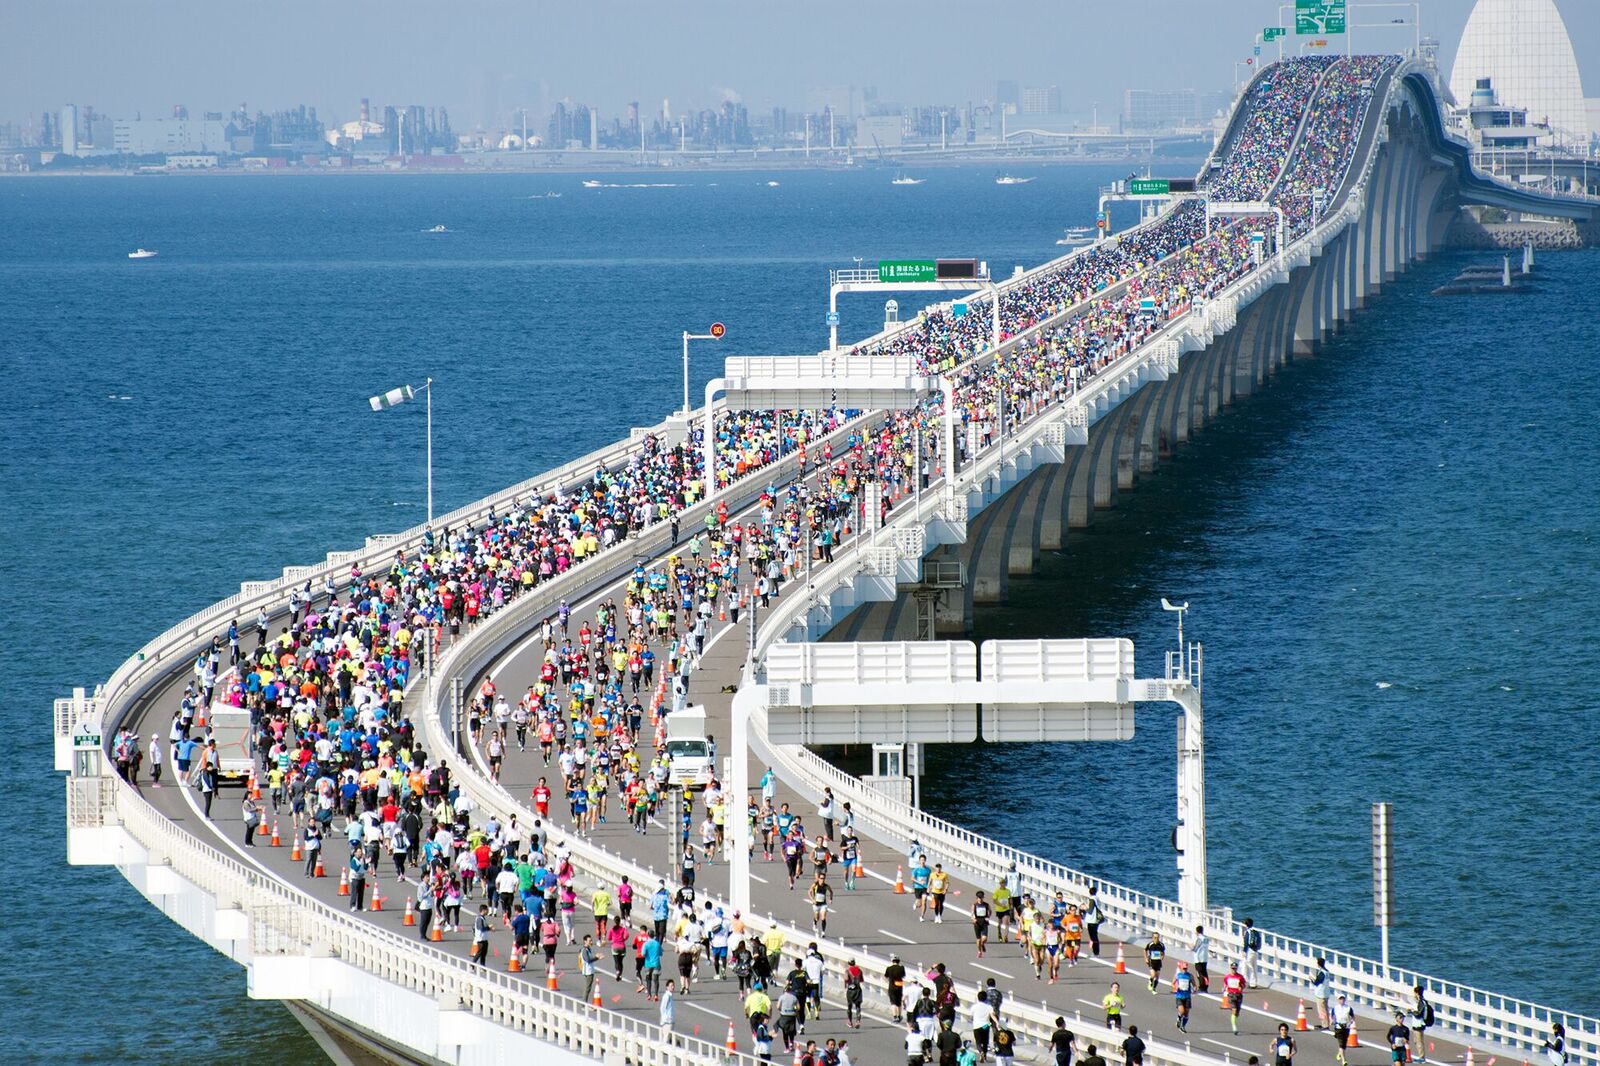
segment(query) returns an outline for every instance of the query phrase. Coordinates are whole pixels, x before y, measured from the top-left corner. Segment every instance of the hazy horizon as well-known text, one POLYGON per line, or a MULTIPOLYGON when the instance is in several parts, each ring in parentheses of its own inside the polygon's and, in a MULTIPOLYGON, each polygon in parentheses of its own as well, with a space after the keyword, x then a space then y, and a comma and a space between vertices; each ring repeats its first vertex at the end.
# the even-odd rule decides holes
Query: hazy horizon
MULTIPOLYGON (((1114 9, 1121 21, 1106 23, 1105 10, 1077 1, 1022 0, 981 10, 947 3, 858 5, 829 0, 784 9, 717 1, 679 8, 610 3, 563 7, 487 2, 451 11, 409 0, 326 5, 300 0, 243 8, 188 1, 64 2, 13 6, 0 45, 0 121, 29 121, 72 102, 118 117, 160 117, 181 102, 191 113, 315 106, 324 123, 352 119, 363 96, 375 106, 410 104, 447 107, 457 129, 504 122, 519 107, 540 121, 560 98, 593 104, 607 120, 638 100, 644 115, 658 114, 665 98, 675 114, 736 98, 756 114, 776 106, 806 109, 825 90, 876 88, 878 100, 905 105, 976 103, 993 99, 997 80, 1060 88, 1064 110, 1115 115, 1127 88, 1225 90, 1232 84, 1234 63, 1250 56, 1255 32, 1277 22, 1278 3, 1227 0, 1202 7, 1191 0, 1135 0, 1114 9)), ((1560 5, 1589 95, 1600 95, 1600 3, 1560 5)), ((1412 44, 1412 26, 1365 26, 1411 13, 1398 5, 1364 9, 1351 0, 1357 50, 1399 52, 1412 44)), ((1421 32, 1440 41, 1440 65, 1447 71, 1474 0, 1424 0, 1421 32)))

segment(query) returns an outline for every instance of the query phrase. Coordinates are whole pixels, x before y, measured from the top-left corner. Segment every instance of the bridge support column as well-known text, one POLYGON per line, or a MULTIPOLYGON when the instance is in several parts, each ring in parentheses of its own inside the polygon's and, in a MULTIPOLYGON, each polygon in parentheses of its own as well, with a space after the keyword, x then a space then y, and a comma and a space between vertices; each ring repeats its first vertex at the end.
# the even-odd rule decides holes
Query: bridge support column
POLYGON ((1097 510, 1109 509, 1115 505, 1118 483, 1115 462, 1118 442, 1121 438, 1126 421, 1131 417, 1134 406, 1127 398, 1101 420, 1104 430, 1099 441, 1095 441, 1091 432, 1090 445, 1096 450, 1092 493, 1093 505, 1097 510))
POLYGON ((1071 481, 1070 473, 1074 455, 1084 449, 1080 446, 1070 446, 1068 450, 1066 462, 1046 467, 1047 486, 1041 503, 1038 521, 1038 542, 1041 550, 1060 550, 1065 542, 1064 532, 1067 525, 1065 497, 1071 481))
POLYGON ((1142 436, 1142 427, 1148 418, 1152 403, 1158 392, 1158 383, 1146 383, 1129 399, 1124 401, 1124 405, 1131 405, 1132 409, 1123 428, 1116 436, 1114 463, 1116 474, 1116 486, 1118 490, 1131 490, 1134 486, 1138 470, 1142 436))

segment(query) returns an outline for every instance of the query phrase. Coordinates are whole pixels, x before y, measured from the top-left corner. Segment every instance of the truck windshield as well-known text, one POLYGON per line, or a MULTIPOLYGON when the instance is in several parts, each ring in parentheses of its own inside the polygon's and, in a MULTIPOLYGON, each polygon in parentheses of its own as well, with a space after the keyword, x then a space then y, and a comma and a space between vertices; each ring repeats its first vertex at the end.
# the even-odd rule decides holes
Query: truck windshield
POLYGON ((694 758, 706 758, 709 753, 708 744, 705 740, 697 739, 680 739, 678 740, 669 740, 666 745, 666 751, 670 758, 677 759, 685 757, 694 758))

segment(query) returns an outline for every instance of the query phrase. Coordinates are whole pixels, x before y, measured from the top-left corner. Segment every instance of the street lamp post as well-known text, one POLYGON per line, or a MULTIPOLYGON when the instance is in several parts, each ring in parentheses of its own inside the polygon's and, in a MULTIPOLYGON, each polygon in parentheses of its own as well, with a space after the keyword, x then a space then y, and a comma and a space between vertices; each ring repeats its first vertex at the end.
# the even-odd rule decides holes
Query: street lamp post
POLYGON ((700 339, 721 339, 725 332, 725 328, 722 323, 718 322, 712 325, 710 332, 703 334, 694 334, 683 330, 682 341, 683 414, 686 418, 691 411, 690 400, 689 365, 689 341, 700 339))
POLYGON ((426 392, 426 499, 427 523, 431 528, 433 521, 432 435, 431 391, 432 379, 428 376, 421 387, 403 386, 369 398, 369 404, 374 412, 391 408, 414 398, 417 391, 426 392))

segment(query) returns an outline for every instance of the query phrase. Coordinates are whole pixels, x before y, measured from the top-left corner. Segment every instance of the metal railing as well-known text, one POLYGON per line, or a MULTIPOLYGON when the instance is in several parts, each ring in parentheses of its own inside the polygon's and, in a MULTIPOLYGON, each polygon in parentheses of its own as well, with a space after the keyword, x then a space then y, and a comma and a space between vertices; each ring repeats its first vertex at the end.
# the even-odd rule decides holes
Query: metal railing
MULTIPOLYGON (((659 1028, 622 1014, 582 1007, 350 917, 220 852, 171 822, 114 777, 68 782, 68 824, 85 827, 117 821, 159 861, 218 898, 238 901, 250 914, 252 943, 277 954, 316 946, 383 978, 431 995, 453 995, 464 1009, 589 1055, 620 1055, 643 1066, 724 1061, 729 1055, 720 1047, 681 1037, 666 1044, 659 1028)), ((1092 886, 1111 923, 1129 931, 1159 929, 1181 944, 1189 927, 1176 903, 1070 869, 864 789, 860 782, 803 748, 767 748, 755 729, 754 742, 793 784, 815 797, 828 785, 839 798, 855 797, 859 821, 889 841, 917 838, 975 878, 1017 877, 1017 884, 1084 897, 1092 886)), ((1566 1025, 1570 1050, 1578 1061, 1600 1063, 1600 1021, 1404 970, 1297 939, 1263 931, 1262 970, 1272 978, 1303 988, 1320 954, 1336 979, 1369 1006, 1389 1007, 1415 983, 1428 988, 1442 1025, 1469 1038, 1534 1049, 1551 1021, 1566 1025)), ((325 564, 287 568, 282 580, 257 583, 170 628, 119 667, 101 693, 109 733, 140 696, 135 690, 230 615, 279 604, 290 588, 324 575, 340 576, 354 562, 386 562, 398 545, 420 541, 421 526, 400 535, 371 540, 367 549, 330 553, 325 564)), ((523 495, 555 491, 625 459, 638 448, 637 435, 441 517, 437 526, 475 520, 523 495)), ((505 636, 497 620, 527 622, 546 596, 574 595, 605 579, 608 566, 584 565, 513 603, 530 605, 520 612, 501 611, 452 649, 452 657, 505 636)), ((593 844, 568 838, 574 859, 586 875, 599 878, 654 875, 593 844)), ((1329 216, 1309 236, 1326 241, 1355 219, 1350 203, 1362 194, 1378 152, 1369 149, 1344 209, 1329 216)), ((486 807, 533 816, 473 767, 463 778, 486 807)), ((1008 1009, 1024 1036, 1046 1035, 1054 1016, 1012 1000, 1008 1009)), ((923 522, 938 509, 938 492, 928 491, 919 508, 900 508, 891 519, 890 536, 901 534, 912 511, 923 522)), ((1157 1044, 1150 1053, 1153 1062, 1192 1066, 1216 1059, 1157 1044)), ((1278 277, 1257 269, 1230 286, 1242 304, 1278 277)), ((1238 955, 1238 928, 1218 922, 1217 945, 1224 957, 1238 955)), ((872 541, 858 537, 817 579, 842 568, 872 541)), ((650 544, 630 541, 600 555, 614 566, 650 544)), ((443 693, 424 717, 436 745, 441 741, 443 693)), ((61 736, 73 726, 72 701, 57 701, 54 725, 61 736)), ((820 941, 836 983, 846 945, 820 941)), ((880 989, 870 987, 868 1009, 888 1008, 880 989)), ((1047 328, 1076 304, 1018 334, 1047 328)), ((1079 1032, 1104 1040, 1093 1025, 1078 1023, 1079 1032)), ((1157 338, 1152 337, 1122 359, 1139 354, 1157 338)), ((879 963, 865 952, 850 952, 859 959, 879 963)))
POLYGON ((332 956, 375 977, 553 1045, 596 1058, 645 1066, 708 1066, 731 1063, 754 1064, 759 1060, 698 1038, 666 1032, 659 1026, 623 1013, 590 1006, 385 929, 318 900, 200 840, 156 810, 137 791, 112 778, 68 780, 69 817, 75 826, 119 824, 148 851, 152 865, 162 865, 217 900, 218 908, 243 910, 249 922, 251 955, 332 956), (90 781, 106 786, 94 793, 73 786, 90 781))
MULTIPOLYGON (((1185 917, 1177 903, 1089 875, 991 839, 883 795, 803 747, 765 744, 763 729, 752 723, 752 743, 807 799, 820 799, 823 787, 830 787, 837 801, 851 801, 860 823, 882 837, 908 845, 913 837, 971 877, 981 881, 1010 876, 1015 890, 1032 885, 1049 894, 1059 889, 1081 903, 1092 887, 1111 924, 1138 935, 1157 929, 1175 944, 1191 944, 1194 921, 1185 917)), ((1424 987, 1441 1026, 1466 1040, 1536 1052, 1553 1023, 1563 1024, 1572 1061, 1600 1065, 1600 1019, 1568 1012, 1402 968, 1293 937, 1261 930, 1263 941, 1259 970, 1265 977, 1301 991, 1309 990, 1318 957, 1324 958, 1331 978, 1360 1006, 1383 1012, 1411 1005, 1412 987, 1424 987)), ((1357 219, 1350 206, 1362 198, 1378 153, 1378 139, 1374 137, 1342 205, 1296 242, 1326 242, 1357 219)), ((758 630, 756 657, 765 646, 806 630, 796 621, 812 604, 781 601, 758 630)), ((1242 960, 1243 929, 1228 916, 1209 915, 1205 920, 1216 951, 1225 959, 1242 960)), ((834 563, 813 573, 812 583, 826 588, 847 581, 866 543, 836 550, 834 563)), ((1217 295, 1246 303, 1287 271, 1260 269, 1250 271, 1217 295)), ((902 508, 890 516, 890 531, 909 521, 925 522, 936 513, 938 492, 930 487, 922 507, 902 508)), ((961 478, 979 484, 999 465, 993 446, 961 478)), ((1385 97, 1375 99, 1368 116, 1382 116, 1394 94, 1404 91, 1401 71, 1394 71, 1385 97)), ((1159 333, 1140 347, 1154 347, 1159 333)))

